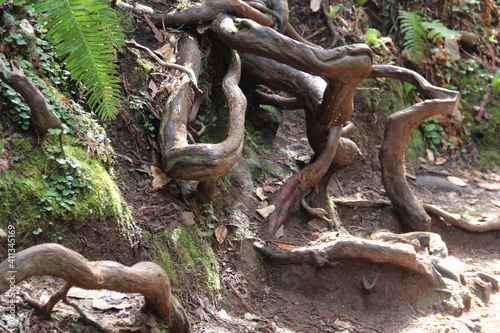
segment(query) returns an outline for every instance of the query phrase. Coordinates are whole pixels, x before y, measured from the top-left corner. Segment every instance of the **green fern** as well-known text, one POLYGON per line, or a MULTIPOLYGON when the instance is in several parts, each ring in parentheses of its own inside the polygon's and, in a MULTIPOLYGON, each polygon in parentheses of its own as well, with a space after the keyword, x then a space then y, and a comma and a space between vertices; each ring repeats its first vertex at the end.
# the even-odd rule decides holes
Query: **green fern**
POLYGON ((47 31, 46 37, 52 44, 57 45, 56 51, 70 73, 72 78, 83 88, 84 95, 88 98, 88 103, 102 119, 113 119, 118 113, 117 107, 120 103, 120 80, 117 74, 117 67, 113 53, 114 47, 124 44, 124 39, 121 31, 116 13, 109 5, 109 0, 33 0, 35 11, 42 15, 41 22, 47 31))
POLYGON ((427 46, 424 38, 425 38, 426 32, 422 25, 422 20, 420 15, 416 12, 412 12, 400 11, 399 15, 401 30, 404 35, 405 42, 404 46, 408 51, 410 60, 417 62, 422 59, 425 55, 427 50, 427 46))
POLYGON ((460 38, 460 34, 457 32, 448 28, 442 24, 440 20, 435 20, 431 22, 422 22, 422 27, 429 31, 426 38, 430 39, 434 43, 441 38, 449 40, 460 38))

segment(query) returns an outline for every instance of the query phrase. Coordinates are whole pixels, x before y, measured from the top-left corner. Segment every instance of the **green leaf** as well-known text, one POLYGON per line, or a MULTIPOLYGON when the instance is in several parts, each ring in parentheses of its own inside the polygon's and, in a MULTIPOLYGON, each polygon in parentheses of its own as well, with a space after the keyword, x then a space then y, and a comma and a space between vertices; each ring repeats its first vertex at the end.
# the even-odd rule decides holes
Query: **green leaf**
POLYGON ((329 14, 331 18, 334 18, 335 17, 337 13, 340 8, 340 6, 336 5, 338 6, 330 6, 329 9, 329 14))
POLYGON ((117 69, 113 52, 114 47, 124 45, 124 37, 119 25, 119 21, 115 10, 111 8, 108 0, 32 0, 36 11, 42 15, 41 20, 43 28, 47 30, 46 37, 53 45, 57 45, 56 53, 61 58, 72 77, 83 89, 89 104, 102 119, 111 119, 117 116, 121 94, 117 69))

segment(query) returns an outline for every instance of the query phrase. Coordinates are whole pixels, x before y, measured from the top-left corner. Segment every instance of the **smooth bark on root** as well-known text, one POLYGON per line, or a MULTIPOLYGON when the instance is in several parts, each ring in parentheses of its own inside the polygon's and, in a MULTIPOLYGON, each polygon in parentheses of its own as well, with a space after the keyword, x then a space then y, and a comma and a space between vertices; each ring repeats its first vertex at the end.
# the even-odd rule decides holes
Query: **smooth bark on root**
POLYGON ((432 85, 416 72, 403 68, 392 66, 379 65, 373 66, 370 77, 374 78, 387 77, 405 81, 414 85, 422 94, 425 98, 429 98, 406 109, 395 113, 390 116, 386 129, 380 155, 382 170, 382 180, 388 196, 400 217, 403 224, 411 230, 420 231, 425 231, 429 229, 431 219, 412 192, 405 178, 404 156, 407 143, 413 131, 423 122, 430 117, 438 115, 452 114, 458 106, 460 93, 437 87, 432 85))
POLYGON ((341 125, 350 119, 352 111, 352 101, 356 88, 370 72, 372 63, 372 53, 370 48, 363 44, 358 44, 326 50, 313 47, 292 39, 279 33, 271 28, 260 25, 250 20, 244 19, 234 19, 229 16, 221 14, 213 22, 210 29, 216 33, 219 39, 232 48, 242 52, 272 59, 280 63, 288 65, 297 69, 313 75, 325 77, 328 84, 323 94, 319 113, 311 124, 314 128, 314 133, 323 133, 325 142, 329 131, 330 127, 341 125))
POLYGON ((342 260, 356 260, 380 264, 390 264, 398 266, 420 275, 426 279, 435 287, 441 287, 445 286, 441 276, 434 268, 429 260, 418 255, 413 245, 407 244, 392 244, 377 240, 373 240, 350 237, 340 237, 317 244, 297 248, 289 250, 277 249, 272 249, 263 243, 259 242, 254 243, 254 248, 258 252, 268 261, 286 264, 293 264, 310 263, 319 266, 323 266, 331 262, 342 260))
MULTIPOLYGON (((226 139, 219 144, 197 143, 188 143, 188 123, 196 118, 196 114, 189 114, 195 99, 195 93, 188 77, 183 77, 167 103, 162 118, 160 134, 160 142, 165 173, 172 179, 183 180, 194 180, 202 182, 202 188, 206 189, 205 194, 207 200, 211 199, 216 181, 231 169, 241 154, 244 136, 244 124, 246 108, 246 98, 238 86, 240 78, 241 64, 237 52, 232 50, 229 68, 223 82, 223 90, 230 108, 229 127, 226 139)), ((198 75, 201 62, 201 56, 195 41, 188 37, 180 50, 181 65, 193 68, 193 72, 198 75)))
POLYGON ((41 135, 47 134, 49 129, 63 129, 61 120, 57 116, 50 107, 41 91, 36 87, 34 83, 21 73, 14 72, 8 70, 3 61, 0 61, 0 79, 10 86, 24 98, 31 111, 30 118, 30 122, 36 132, 41 135))
POLYGON ((16 284, 32 276, 39 275, 58 277, 64 280, 72 286, 76 286, 85 289, 105 289, 127 293, 139 293, 143 295, 146 301, 145 310, 152 312, 167 323, 171 332, 187 333, 191 331, 187 317, 181 305, 172 294, 168 276, 161 267, 152 262, 141 262, 129 267, 110 261, 88 261, 78 253, 58 244, 41 244, 16 253, 15 258, 14 268, 10 267, 13 263, 6 260, 0 264, 0 293, 6 292, 12 283, 16 284))

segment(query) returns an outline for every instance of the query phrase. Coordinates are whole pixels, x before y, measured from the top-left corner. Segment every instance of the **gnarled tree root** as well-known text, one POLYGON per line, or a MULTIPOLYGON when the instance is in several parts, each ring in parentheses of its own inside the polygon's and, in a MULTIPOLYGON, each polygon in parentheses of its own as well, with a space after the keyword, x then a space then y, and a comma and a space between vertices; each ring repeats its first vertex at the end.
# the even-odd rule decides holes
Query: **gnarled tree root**
MULTIPOLYGON (((214 193, 216 181, 227 173, 237 161, 241 153, 244 136, 244 125, 246 106, 246 98, 238 86, 240 78, 241 64, 237 53, 232 50, 229 69, 223 81, 223 90, 229 105, 230 112, 228 133, 226 139, 219 144, 197 143, 188 143, 188 123, 196 118, 196 114, 190 114, 191 107, 194 102, 195 94, 188 78, 184 77, 178 85, 176 90, 166 104, 161 123, 160 140, 164 171, 170 178, 178 180, 194 180, 202 182, 201 188, 206 189, 203 201, 210 200, 214 193)), ((201 56, 195 41, 191 38, 186 38, 180 51, 181 65, 193 68, 193 72, 198 75, 201 62, 201 56)))
POLYGON ((352 237, 339 237, 307 246, 296 248, 291 250, 273 249, 263 243, 259 242, 254 243, 255 250, 261 254, 266 260, 287 264, 311 263, 319 266, 323 266, 331 262, 342 260, 357 260, 382 264, 392 264, 406 269, 422 276, 430 282, 432 286, 442 288, 446 286, 440 274, 436 271, 429 258, 422 257, 416 250, 412 244, 388 243, 378 240, 371 240, 352 237))
MULTIPOLYGON (((500 219, 495 219, 488 221, 470 221, 463 218, 458 214, 451 213, 443 209, 431 204, 423 203, 422 206, 427 213, 436 215, 439 218, 446 223, 467 231, 480 233, 489 231, 500 230, 500 219)), ((334 199, 335 204, 347 207, 358 208, 370 208, 377 207, 382 208, 391 205, 391 201, 381 200, 351 199, 339 199, 334 199)))
POLYGON ((431 219, 413 194, 405 178, 404 156, 407 143, 413 131, 424 121, 433 116, 451 114, 457 109, 459 101, 459 93, 432 85, 416 72, 406 69, 393 66, 379 65, 373 66, 370 77, 374 78, 385 77, 406 81, 414 85, 425 98, 430 98, 401 111, 395 113, 390 116, 386 129, 380 155, 382 170, 382 180, 388 196, 405 225, 411 230, 417 230, 424 231, 429 229, 431 219))
POLYGON ((146 301, 145 310, 153 312, 159 318, 167 323, 171 332, 186 333, 191 332, 187 317, 182 307, 176 298, 172 295, 168 276, 161 267, 152 262, 141 262, 129 267, 110 261, 88 261, 78 253, 58 244, 41 244, 16 253, 14 262, 6 260, 0 264, 0 293, 6 292, 12 284, 16 284, 32 276, 39 275, 46 275, 60 278, 66 281, 69 285, 87 289, 106 289, 128 293, 139 293, 143 295, 146 301))

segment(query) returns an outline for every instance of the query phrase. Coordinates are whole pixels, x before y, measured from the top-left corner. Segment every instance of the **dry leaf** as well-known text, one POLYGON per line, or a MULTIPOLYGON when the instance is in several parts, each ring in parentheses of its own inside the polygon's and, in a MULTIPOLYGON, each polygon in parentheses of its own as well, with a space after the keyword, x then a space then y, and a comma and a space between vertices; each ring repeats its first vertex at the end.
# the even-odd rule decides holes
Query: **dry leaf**
POLYGON ((154 53, 162 57, 165 61, 166 62, 171 63, 175 63, 176 61, 175 55, 174 53, 174 49, 170 43, 165 43, 163 46, 155 50, 154 53))
POLYGON ((467 183, 463 180, 457 177, 451 176, 449 176, 447 177, 448 181, 449 181, 455 185, 463 187, 467 186, 467 183))
POLYGON ((244 318, 247 320, 258 320, 262 319, 260 317, 248 312, 247 311, 244 315, 244 318))
POLYGON ((500 201, 492 201, 492 204, 498 207, 500 207, 500 201))
POLYGON ((216 239, 219 244, 222 244, 227 236, 228 230, 226 226, 225 225, 221 225, 217 227, 215 231, 215 235, 216 239))
POLYGON ((296 160, 296 161, 306 163, 310 161, 311 159, 311 157, 306 155, 301 155, 303 156, 297 156, 293 158, 296 160))
POLYGON ((438 165, 442 165, 446 163, 448 161, 445 158, 441 157, 437 157, 435 160, 435 164, 438 165))
POLYGON ((92 307, 97 309, 104 310, 115 309, 120 310, 133 306, 134 303, 130 302, 123 302, 119 304, 112 304, 103 299, 98 298, 94 298, 92 302, 92 307))
POLYGON ((262 208, 256 210, 262 217, 267 218, 270 214, 274 212, 275 208, 275 205, 269 205, 269 206, 262 208))
POLYGON ((310 7, 313 12, 316 12, 320 9, 321 3, 322 0, 310 0, 310 7))
POLYGON ((276 241, 270 241, 274 244, 277 245, 280 249, 287 250, 292 250, 301 248, 301 246, 298 246, 284 243, 276 241))
POLYGON ((255 191, 254 192, 258 198, 262 201, 266 200, 269 197, 265 195, 264 190, 262 187, 257 187, 255 191))
POLYGON ((153 192, 163 188, 170 182, 170 178, 168 178, 164 172, 159 168, 155 166, 151 166, 151 171, 153 178, 152 188, 148 189, 148 192, 153 192))
POLYGON ((429 163, 434 163, 435 159, 434 154, 430 149, 426 149, 426 153, 427 159, 429 163))
POLYGON ((491 191, 500 191, 500 184, 496 183, 478 183, 477 185, 481 188, 491 191))
POLYGON ((277 190, 277 188, 273 186, 271 186, 267 185, 263 187, 264 191, 267 192, 275 193, 277 190))
POLYGON ((185 226, 189 227, 195 224, 194 215, 192 212, 182 212, 181 215, 181 223, 185 226))
POLYGON ((152 100, 156 95, 158 90, 156 85, 153 80, 150 80, 148 88, 149 87, 151 90, 151 94, 150 99, 152 100))

